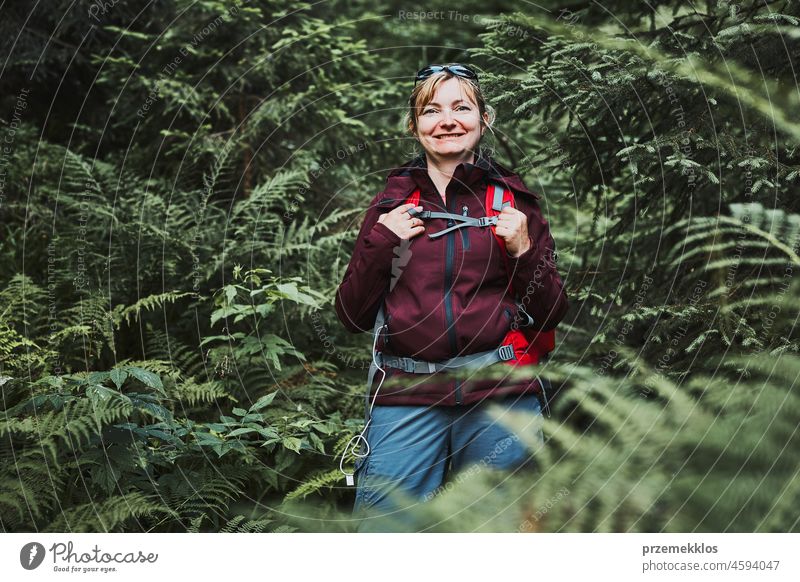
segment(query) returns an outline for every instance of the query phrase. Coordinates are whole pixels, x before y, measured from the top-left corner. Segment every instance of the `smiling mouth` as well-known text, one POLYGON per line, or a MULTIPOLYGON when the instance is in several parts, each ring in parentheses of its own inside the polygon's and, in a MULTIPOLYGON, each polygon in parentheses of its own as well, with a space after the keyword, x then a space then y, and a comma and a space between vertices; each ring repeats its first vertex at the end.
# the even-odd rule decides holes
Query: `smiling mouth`
POLYGON ((461 133, 457 133, 459 134, 444 134, 436 136, 435 135, 436 139, 437 139, 458 138, 465 134, 461 133))

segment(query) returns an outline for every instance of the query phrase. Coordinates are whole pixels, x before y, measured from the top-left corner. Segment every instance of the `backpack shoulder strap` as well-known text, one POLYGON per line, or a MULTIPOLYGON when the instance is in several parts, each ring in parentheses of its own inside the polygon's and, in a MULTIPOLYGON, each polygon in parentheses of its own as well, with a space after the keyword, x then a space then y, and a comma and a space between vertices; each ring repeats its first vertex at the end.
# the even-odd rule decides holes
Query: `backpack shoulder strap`
MULTIPOLYGON (((489 182, 485 196, 485 206, 486 216, 491 217, 499 215, 504 207, 509 206, 516 208, 513 192, 508 188, 496 183, 489 182)), ((505 265, 509 280, 509 291, 512 296, 516 296, 512 285, 510 268, 504 239, 496 234, 496 225, 492 225, 490 228, 500 248, 501 255, 505 265)))
MULTIPOLYGON (((490 182, 487 188, 485 201, 485 205, 487 216, 495 216, 501 213, 502 209, 506 206, 516 207, 514 196, 512 191, 508 188, 499 184, 494 184, 490 182)), ((531 342, 536 350, 542 354, 546 354, 552 351, 555 347, 555 330, 536 333, 531 342)), ((500 247, 502 257, 505 264, 509 280, 509 291, 512 297, 518 299, 513 287, 509 262, 509 258, 506 251, 505 241, 495 233, 495 225, 491 225, 491 229, 500 247)))
POLYGON ((486 202, 487 216, 493 216, 499 214, 505 206, 515 207, 513 192, 502 185, 489 183, 486 195, 486 202))

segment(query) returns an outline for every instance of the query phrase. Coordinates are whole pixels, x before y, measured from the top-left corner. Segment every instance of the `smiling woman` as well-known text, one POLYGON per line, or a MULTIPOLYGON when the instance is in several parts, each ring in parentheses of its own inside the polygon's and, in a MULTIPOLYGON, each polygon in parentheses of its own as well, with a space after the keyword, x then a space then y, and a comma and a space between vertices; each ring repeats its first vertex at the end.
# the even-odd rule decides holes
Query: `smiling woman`
MULTIPOLYGON (((461 69, 454 67, 435 72, 423 77, 424 81, 414 87, 409 102, 411 107, 406 116, 406 125, 409 133, 417 139, 424 149, 432 165, 440 170, 430 175, 444 201, 444 192, 456 166, 462 162, 473 162, 473 155, 486 129, 490 129, 494 119, 494 111, 486 102, 477 84, 477 75, 468 68, 461 69), (458 74, 464 69, 472 73, 473 77, 468 73, 458 74)), ((433 67, 426 67, 417 76, 425 75, 433 67)))
POLYGON ((477 74, 464 64, 432 65, 419 71, 410 99, 406 127, 425 153, 389 173, 386 187, 371 203, 335 301, 337 314, 348 331, 373 331, 373 359, 368 378, 364 430, 350 442, 364 446, 352 475, 345 472, 350 485, 358 475, 355 513, 364 518, 358 531, 419 531, 412 507, 435 496, 450 475, 474 468, 508 470, 531 466, 528 446, 541 446, 541 382, 532 368, 552 350, 552 330, 564 316, 568 303, 553 258, 554 244, 536 198, 517 175, 485 155, 478 145, 495 118, 479 87, 477 74), (524 434, 516 435, 492 417, 492 407, 530 417, 524 434), (511 380, 504 366, 526 366, 527 375, 511 380), (488 367, 500 373, 492 378, 473 378, 476 369, 488 367), (384 374, 375 388, 373 381, 377 372, 384 374))

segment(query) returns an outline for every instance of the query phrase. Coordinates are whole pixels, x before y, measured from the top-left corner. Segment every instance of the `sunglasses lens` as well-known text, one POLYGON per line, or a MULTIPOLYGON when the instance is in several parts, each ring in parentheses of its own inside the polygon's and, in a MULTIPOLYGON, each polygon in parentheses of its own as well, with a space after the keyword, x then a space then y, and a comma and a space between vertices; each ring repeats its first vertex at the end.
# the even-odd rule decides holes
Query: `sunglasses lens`
POLYGON ((451 65, 430 65, 420 70, 415 77, 415 84, 418 82, 426 79, 432 75, 441 71, 446 70, 453 74, 464 78, 473 79, 477 81, 478 77, 476 73, 471 69, 463 65, 455 64, 451 65))
POLYGON ((468 78, 477 78, 477 74, 472 70, 465 66, 461 65, 456 65, 448 67, 450 71, 457 75, 468 78))
POLYGON ((438 65, 434 65, 432 66, 428 66, 422 69, 417 73, 416 77, 416 81, 423 80, 440 71, 443 70, 443 67, 438 65))

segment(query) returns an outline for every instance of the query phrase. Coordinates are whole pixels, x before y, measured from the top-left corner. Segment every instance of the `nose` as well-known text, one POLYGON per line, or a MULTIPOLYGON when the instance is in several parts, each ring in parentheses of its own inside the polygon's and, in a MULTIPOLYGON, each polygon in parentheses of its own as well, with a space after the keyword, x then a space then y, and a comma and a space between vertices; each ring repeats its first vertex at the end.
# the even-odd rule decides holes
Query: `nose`
POLYGON ((451 127, 454 125, 454 122, 451 110, 449 108, 443 110, 442 116, 441 125, 451 127))

